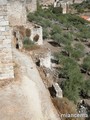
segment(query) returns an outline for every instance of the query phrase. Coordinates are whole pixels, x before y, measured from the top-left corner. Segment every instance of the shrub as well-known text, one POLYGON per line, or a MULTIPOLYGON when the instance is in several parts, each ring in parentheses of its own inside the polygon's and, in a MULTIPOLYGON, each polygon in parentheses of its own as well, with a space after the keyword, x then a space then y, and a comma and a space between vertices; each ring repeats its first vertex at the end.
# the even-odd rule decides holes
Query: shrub
POLYGON ((90 56, 87 56, 83 61, 83 62, 82 66, 85 70, 90 71, 90 56))
POLYGON ((29 21, 32 22, 36 20, 37 19, 37 15, 36 17, 33 13, 29 13, 31 14, 27 14, 29 15, 27 16, 29 21))
POLYGON ((46 28, 51 26, 51 21, 47 19, 44 19, 40 20, 39 24, 43 27, 46 28))
POLYGON ((30 49, 34 46, 34 42, 29 39, 28 37, 25 37, 23 41, 23 45, 25 49, 30 49))
POLYGON ((71 56, 77 60, 78 60, 84 56, 84 55, 83 51, 82 51, 78 49, 73 49, 71 56))
POLYGON ((90 9, 90 1, 88 0, 84 1, 82 3, 78 4, 74 4, 73 7, 80 13, 84 12, 86 9, 90 9))
POLYGON ((62 34, 57 33, 55 34, 54 34, 50 37, 57 42, 59 43, 57 44, 63 43, 61 44, 70 45, 71 43, 71 39, 68 39, 68 35, 67 37, 66 33, 60 33, 62 34))
POLYGON ((60 26, 56 24, 57 25, 54 25, 52 26, 51 35, 53 35, 57 33, 59 33, 60 34, 62 30, 61 30, 60 26))
POLYGON ((60 63, 61 65, 62 63, 63 67, 60 72, 61 73, 63 73, 63 75, 67 76, 66 79, 67 80, 62 81, 61 85, 60 85, 63 91, 64 97, 66 97, 70 100, 74 101, 76 103, 79 98, 79 94, 83 83, 83 77, 81 73, 78 65, 72 58, 66 57, 61 56, 61 59, 59 58, 61 60, 60 63))
POLYGON ((52 11, 54 14, 58 14, 62 13, 62 7, 61 6, 59 7, 53 7, 52 11))
POLYGON ((89 98, 90 96, 90 79, 89 79, 85 81, 84 80, 83 88, 82 86, 82 91, 84 96, 85 98, 85 96, 89 98))
POLYGON ((83 52, 84 52, 85 47, 80 43, 76 43, 74 46, 76 50, 77 49, 83 52))
POLYGON ((49 38, 49 32, 47 28, 44 28, 43 31, 43 39, 45 39, 49 38))

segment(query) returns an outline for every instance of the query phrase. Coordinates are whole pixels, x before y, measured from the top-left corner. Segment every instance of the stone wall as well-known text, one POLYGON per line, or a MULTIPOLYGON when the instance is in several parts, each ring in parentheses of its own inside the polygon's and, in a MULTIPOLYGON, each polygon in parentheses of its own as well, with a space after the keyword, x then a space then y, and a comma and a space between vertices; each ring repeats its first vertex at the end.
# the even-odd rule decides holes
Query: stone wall
POLYGON ((64 14, 69 13, 69 7, 70 3, 68 2, 61 2, 62 12, 64 14))
POLYGON ((16 26, 12 28, 12 35, 13 33, 12 41, 13 39, 12 43, 14 46, 15 47, 18 39, 19 50, 20 49, 24 48, 23 47, 23 41, 27 36, 30 40, 34 41, 34 43, 38 45, 42 45, 43 43, 43 34, 42 36, 43 32, 42 27, 35 24, 32 24, 28 23, 24 26, 16 26))
POLYGON ((0 80, 3 79, 5 79, 14 78, 13 65, 12 60, 12 56, 11 43, 11 39, 10 35, 11 37, 10 33, 11 34, 10 32, 9 23, 7 15, 7 6, 2 2, 0 5, 0 80))
POLYGON ((20 25, 22 25, 26 23, 26 11, 24 5, 24 3, 20 3, 22 2, 15 0, 17 1, 12 1, 14 0, 8 2, 8 13, 9 21, 11 26, 20 25))
POLYGON ((7 4, 8 2, 8 11, 9 21, 11 26, 19 25, 23 25, 26 24, 27 16, 27 12, 32 12, 36 11, 37 7, 37 0, 8 0, 7 4))
POLYGON ((51 69, 51 52, 50 51, 48 52, 47 53, 42 55, 40 58, 40 66, 45 67, 51 69))
POLYGON ((31 34, 30 39, 35 42, 35 43, 39 45, 43 45, 43 34, 42 36, 43 32, 42 27, 37 25, 33 25, 30 29, 31 30, 31 34), (35 37, 38 37, 36 40, 35 37))
POLYGON ((35 12, 37 9, 37 0, 26 0, 26 4, 25 2, 26 6, 27 11, 28 9, 27 13, 28 11, 31 12, 35 12))

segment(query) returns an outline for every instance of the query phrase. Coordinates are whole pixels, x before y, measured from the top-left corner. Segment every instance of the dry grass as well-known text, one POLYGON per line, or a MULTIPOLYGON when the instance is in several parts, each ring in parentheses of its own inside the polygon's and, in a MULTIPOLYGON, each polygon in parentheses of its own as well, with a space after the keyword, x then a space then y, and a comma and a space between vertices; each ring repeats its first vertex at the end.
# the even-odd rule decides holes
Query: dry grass
MULTIPOLYGON (((54 105, 58 111, 58 112, 61 117, 61 114, 77 114, 76 107, 74 104, 75 103, 73 103, 66 98, 58 99, 60 98, 53 98, 52 100, 54 104, 54 105)), ((62 120, 83 120, 83 117, 82 119, 80 118, 62 118, 62 120)))
POLYGON ((31 45, 33 46, 26 45, 28 46, 24 46, 25 50, 28 51, 32 50, 36 50, 40 49, 40 46, 36 45, 31 45))

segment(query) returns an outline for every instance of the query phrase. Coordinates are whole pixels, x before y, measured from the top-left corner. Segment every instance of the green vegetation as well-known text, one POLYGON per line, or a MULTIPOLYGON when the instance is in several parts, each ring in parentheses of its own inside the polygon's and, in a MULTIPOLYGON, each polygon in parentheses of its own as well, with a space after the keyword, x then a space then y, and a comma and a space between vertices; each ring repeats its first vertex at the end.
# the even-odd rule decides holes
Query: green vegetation
POLYGON ((65 96, 69 99, 74 101, 76 104, 77 100, 78 98, 79 100, 79 94, 83 84, 83 76, 80 72, 79 66, 78 66, 77 62, 74 61, 74 59, 67 57, 62 56, 60 57, 61 63, 63 66, 62 71, 61 69, 60 74, 66 75, 64 77, 67 79, 63 81, 61 85, 62 89, 63 89, 64 95, 65 96))
POLYGON ((27 37, 25 37, 23 41, 24 48, 27 49, 32 49, 30 48, 34 47, 34 42, 32 41, 27 37))
POLYGON ((85 58, 83 62, 82 66, 86 71, 90 71, 90 56, 89 56, 85 58))
MULTIPOLYGON (((73 41, 72 37, 75 35, 75 31, 77 28, 79 32, 78 36, 81 40, 85 38, 90 38, 90 34, 89 33, 90 27, 89 27, 85 25, 89 23, 87 22, 83 19, 78 16, 69 14, 63 15, 59 12, 60 13, 56 14, 53 11, 53 9, 55 8, 51 7, 48 9, 41 9, 41 7, 34 13, 27 14, 29 15, 27 16, 29 21, 32 22, 36 23, 42 26, 43 27, 44 39, 49 38, 53 38, 51 39, 56 40, 60 43, 59 39, 60 40, 61 39, 65 39, 66 42, 66 40, 68 41, 70 37, 70 41, 72 39, 73 41), (69 30, 69 29, 73 30, 70 32, 72 32, 72 36, 71 33, 65 33, 63 29, 69 30), (59 34, 62 35, 60 38, 59 34), (56 37, 57 36, 59 37, 56 37)), ((61 41, 62 43, 62 40, 61 41)))
POLYGON ((85 0, 87 1, 84 1, 80 4, 75 4, 73 5, 75 9, 76 9, 78 13, 82 13, 87 10, 90 10, 90 0, 85 0))
MULTIPOLYGON (((85 46, 84 46, 82 41, 89 39, 90 39, 90 35, 89 31, 90 31, 89 23, 83 19, 76 15, 66 14, 67 15, 60 14, 62 13, 57 10, 60 8, 54 9, 52 6, 48 9, 41 9, 41 7, 34 13, 32 13, 28 14, 28 20, 37 24, 41 25, 43 28, 43 38, 46 39, 51 39, 58 43, 63 45, 63 48, 62 48, 68 55, 63 54, 63 51, 57 54, 56 57, 58 58, 59 62, 59 63, 62 67, 63 68, 59 70, 60 74, 60 81, 63 77, 64 78, 63 82, 59 85, 62 87, 63 91, 64 97, 66 97, 70 100, 74 101, 76 103, 77 101, 80 97, 80 93, 82 90, 86 93, 90 92, 89 89, 87 91, 86 87, 89 87, 88 84, 90 85, 90 82, 84 82, 84 76, 81 72, 80 68, 80 64, 78 63, 84 56, 85 58, 85 46), (75 38, 78 38, 78 44, 75 40, 75 38), (76 42, 75 44, 72 42, 76 42), (84 84, 84 88, 83 86, 84 84)), ((89 71, 90 69, 90 57, 86 57, 83 62, 81 66, 86 70, 89 71)))

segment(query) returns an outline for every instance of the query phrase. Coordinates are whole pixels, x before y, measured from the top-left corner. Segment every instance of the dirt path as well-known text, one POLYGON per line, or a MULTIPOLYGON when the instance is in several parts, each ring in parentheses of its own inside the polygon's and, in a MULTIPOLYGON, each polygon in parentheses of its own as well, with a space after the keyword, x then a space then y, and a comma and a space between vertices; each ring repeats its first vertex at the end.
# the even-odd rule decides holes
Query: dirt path
POLYGON ((33 62, 31 58, 26 55, 22 54, 24 53, 19 52, 15 49, 13 49, 13 55, 15 60, 20 66, 21 79, 20 81, 15 83, 11 83, 7 86, 2 89, 0 89, 0 120, 60 120, 56 111, 50 99, 49 93, 48 92, 45 87, 39 74, 34 63, 33 62))

